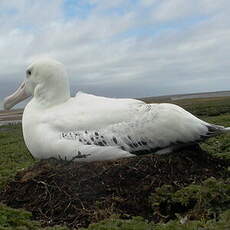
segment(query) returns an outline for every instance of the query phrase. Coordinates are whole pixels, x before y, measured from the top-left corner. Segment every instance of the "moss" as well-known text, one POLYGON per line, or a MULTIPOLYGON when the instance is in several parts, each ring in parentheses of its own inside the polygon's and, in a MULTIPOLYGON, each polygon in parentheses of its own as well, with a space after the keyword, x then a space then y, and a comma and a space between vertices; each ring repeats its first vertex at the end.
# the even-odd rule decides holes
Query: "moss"
POLYGON ((223 134, 225 135, 220 135, 216 137, 208 139, 207 141, 201 144, 201 147, 205 150, 209 152, 211 154, 218 157, 230 160, 230 144, 229 137, 230 139, 230 134, 223 134))
POLYGON ((152 205, 154 211, 154 215, 158 216, 160 220, 164 220, 175 219, 177 214, 184 215, 188 216, 190 219, 205 220, 215 218, 213 219, 217 219, 222 212, 230 208, 230 185, 229 180, 218 180, 214 178, 209 178, 199 185, 197 184, 192 184, 181 189, 177 190, 173 186, 169 185, 165 185, 155 190, 157 191, 150 196, 150 202, 152 205))
POLYGON ((47 230, 69 230, 67 229, 69 228, 56 226, 52 227, 42 228, 40 223, 36 221, 32 221, 31 219, 32 215, 31 213, 20 209, 13 209, 0 204, 0 230, 42 230, 40 229, 47 230))
POLYGON ((212 220, 206 221, 202 220, 198 221, 188 221, 182 224, 182 220, 177 220, 171 221, 165 224, 164 224, 161 223, 154 226, 153 230, 229 230, 230 228, 230 210, 228 210, 226 211, 220 215, 220 219, 218 220, 212 220))
POLYGON ((141 217, 136 217, 130 220, 112 219, 105 220, 98 223, 92 224, 87 228, 81 228, 80 230, 121 230, 152 230, 154 225, 153 223, 149 223, 146 221, 141 217))
POLYGON ((177 220, 171 221, 167 223, 158 223, 160 224, 149 223, 139 216, 129 220, 113 219, 111 219, 105 220, 95 224, 91 224, 88 228, 82 228, 79 230, 229 230, 230 228, 230 209, 222 214, 221 214, 220 218, 218 221, 214 220, 204 221, 205 220, 197 221, 186 221, 188 222, 181 224, 181 220, 177 220))

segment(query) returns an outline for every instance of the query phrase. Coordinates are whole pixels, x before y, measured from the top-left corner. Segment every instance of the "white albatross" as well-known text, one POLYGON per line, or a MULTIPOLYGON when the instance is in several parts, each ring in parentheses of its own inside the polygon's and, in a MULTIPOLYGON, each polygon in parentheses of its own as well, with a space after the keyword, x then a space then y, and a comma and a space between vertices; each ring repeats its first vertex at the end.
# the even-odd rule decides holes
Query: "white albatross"
POLYGON ((165 103, 155 104, 147 104, 141 101, 133 99, 116 99, 96 96, 79 92, 75 97, 70 97, 69 83, 64 66, 56 60, 48 59, 40 59, 29 66, 26 71, 26 79, 16 91, 16 92, 4 100, 4 108, 9 109, 26 98, 32 96, 32 98, 25 108, 22 121, 24 141, 29 150, 35 158, 41 159, 53 157, 71 160, 85 161, 106 160, 127 157, 131 157, 148 153, 169 153, 184 146, 199 142, 211 136, 230 131, 230 128, 210 124, 197 118, 177 105, 165 103))

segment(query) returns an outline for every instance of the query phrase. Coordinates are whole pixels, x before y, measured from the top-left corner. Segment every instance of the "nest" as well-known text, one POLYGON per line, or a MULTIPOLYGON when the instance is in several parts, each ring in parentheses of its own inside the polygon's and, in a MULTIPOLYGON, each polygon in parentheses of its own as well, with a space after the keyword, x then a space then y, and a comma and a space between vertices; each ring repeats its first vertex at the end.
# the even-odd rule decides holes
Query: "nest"
POLYGON ((0 201, 11 207, 18 208, 23 208, 32 212, 34 219, 42 221, 44 226, 51 225, 60 225, 65 224, 73 228, 86 227, 91 223, 97 222, 110 216, 116 213, 121 218, 129 218, 133 216, 141 216, 148 220, 155 221, 152 208, 149 201, 149 196, 160 186, 167 184, 172 185, 178 189, 192 183, 199 183, 210 176, 221 177, 221 171, 227 162, 212 157, 197 146, 195 146, 189 149, 169 155, 150 155, 113 161, 93 162, 88 163, 64 162, 53 159, 43 160, 37 163, 32 167, 18 173, 13 181, 10 182, 0 194, 0 201))

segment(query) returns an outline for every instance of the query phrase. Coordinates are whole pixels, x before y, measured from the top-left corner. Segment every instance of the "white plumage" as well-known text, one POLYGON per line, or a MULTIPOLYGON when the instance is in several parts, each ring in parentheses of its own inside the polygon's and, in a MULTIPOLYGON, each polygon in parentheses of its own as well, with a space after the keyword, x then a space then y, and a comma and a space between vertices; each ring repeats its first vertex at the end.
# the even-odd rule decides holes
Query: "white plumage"
POLYGON ((221 126, 212 125, 197 118, 180 107, 175 105, 166 103, 158 104, 146 104, 141 101, 133 99, 117 99, 100 97, 80 92, 74 97, 70 97, 69 85, 66 73, 62 64, 54 60, 48 59, 43 59, 35 62, 28 67, 26 79, 15 93, 5 99, 4 107, 8 110, 17 103, 29 96, 33 96, 32 100, 28 103, 24 111, 22 119, 24 140, 28 148, 34 157, 39 159, 52 157, 84 161, 103 160, 134 156, 149 153, 168 153, 174 150, 193 143, 198 142, 210 136, 229 131, 229 128, 225 128, 221 126))

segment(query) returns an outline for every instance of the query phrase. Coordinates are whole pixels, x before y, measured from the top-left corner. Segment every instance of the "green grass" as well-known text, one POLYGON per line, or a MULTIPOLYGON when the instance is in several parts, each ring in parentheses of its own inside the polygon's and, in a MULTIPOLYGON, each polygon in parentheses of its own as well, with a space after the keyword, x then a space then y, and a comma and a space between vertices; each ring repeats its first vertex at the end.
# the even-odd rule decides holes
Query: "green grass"
POLYGON ((187 99, 172 101, 165 101, 167 102, 171 102, 173 103, 181 106, 190 112, 198 116, 217 116, 223 114, 230 113, 230 97, 217 97, 213 98, 209 98, 191 99, 187 99))
POLYGON ((21 125, 19 124, 17 125, 1 126, 0 129, 0 188, 4 186, 8 180, 13 178, 14 176, 18 171, 28 167, 28 166, 32 165, 35 161, 32 156, 27 149, 24 143, 22 133, 21 125))
MULTIPOLYGON (((203 214, 204 218, 196 219, 192 221, 186 221, 185 225, 180 223, 185 218, 184 213, 179 213, 176 220, 172 220, 165 224, 161 223, 157 224, 147 222, 139 217, 128 220, 122 220, 115 218, 109 219, 89 226, 88 230, 198 230, 226 230, 230 229, 229 190, 229 181, 207 181, 200 185, 191 185, 179 191, 172 191, 168 188, 169 193, 164 192, 164 187, 157 189, 158 193, 150 199, 153 204, 159 202, 166 196, 169 206, 174 204, 187 205, 195 205, 185 214, 191 216, 197 214, 203 214), (211 218, 211 213, 214 209, 218 209, 221 218, 211 218)), ((35 161, 27 149, 24 143, 22 134, 21 125, 12 125, 8 126, 0 127, 0 190, 4 187, 8 181, 12 179, 17 172, 34 164, 35 161)), ((222 97, 220 98, 196 99, 179 100, 181 101, 173 101, 195 115, 209 122, 230 127, 230 97, 222 97)), ((21 210, 16 210, 0 205, 0 230, 22 229, 35 230, 43 229, 40 223, 31 220, 31 213, 21 210)), ((230 134, 225 134, 208 140, 201 146, 211 154, 230 159, 230 134)), ((64 227, 52 227, 45 230, 57 229, 56 230, 68 229, 64 227)))
POLYGON ((222 214, 220 220, 216 221, 217 220, 212 220, 207 222, 200 220, 202 221, 189 221, 183 224, 182 225, 181 220, 179 220, 169 221, 168 223, 164 224, 160 223, 160 224, 149 223, 142 218, 140 217, 136 217, 130 220, 122 220, 114 218, 109 219, 95 224, 91 224, 87 229, 83 228, 79 229, 82 230, 229 230, 230 228, 230 209, 222 214))
MULTIPOLYGON (((230 159, 230 135, 228 132, 227 134, 223 134, 207 140, 203 143, 201 145, 202 148, 211 154, 213 154, 220 157, 224 157, 230 159)), ((217 116, 207 117, 208 116, 200 117, 204 120, 211 123, 220 125, 228 127, 230 127, 230 114, 228 113, 224 114, 222 114, 217 116)))
MULTIPOLYGON (((98 223, 92 224, 87 228, 82 228, 79 230, 230 230, 230 209, 222 213, 219 220, 212 220, 206 221, 200 220, 190 221, 186 221, 186 218, 178 217, 178 220, 169 221, 169 222, 165 224, 161 223, 157 224, 147 222, 147 221, 140 217, 135 217, 129 220, 122 220, 117 218, 116 216, 98 223), (182 224, 183 219, 185 223, 182 224)), ((68 228, 62 226, 58 226, 50 227, 43 228, 39 222, 31 220, 31 213, 21 210, 12 209, 3 205, 0 205, 0 230, 68 230, 68 228)))
POLYGON ((68 228, 59 226, 43 228, 39 222, 31 220, 32 214, 29 212, 22 210, 13 209, 0 204, 0 230, 42 230, 40 229, 47 230, 68 230, 68 228))

